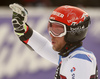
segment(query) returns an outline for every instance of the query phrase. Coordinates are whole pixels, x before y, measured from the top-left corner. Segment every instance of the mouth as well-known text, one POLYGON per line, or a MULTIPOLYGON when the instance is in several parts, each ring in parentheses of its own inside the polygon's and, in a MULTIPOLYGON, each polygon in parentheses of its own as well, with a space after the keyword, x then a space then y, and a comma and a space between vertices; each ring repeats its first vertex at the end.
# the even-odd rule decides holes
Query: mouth
POLYGON ((52 45, 56 44, 54 43, 56 42, 52 41, 52 45))

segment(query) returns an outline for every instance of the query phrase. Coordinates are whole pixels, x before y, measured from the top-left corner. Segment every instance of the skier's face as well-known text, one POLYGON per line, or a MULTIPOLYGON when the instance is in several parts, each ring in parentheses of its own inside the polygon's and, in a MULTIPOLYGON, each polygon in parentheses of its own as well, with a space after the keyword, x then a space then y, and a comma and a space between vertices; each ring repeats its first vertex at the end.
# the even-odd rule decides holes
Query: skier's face
POLYGON ((59 52, 65 45, 66 43, 64 39, 64 35, 63 37, 55 37, 51 34, 50 34, 53 47, 54 50, 59 52))

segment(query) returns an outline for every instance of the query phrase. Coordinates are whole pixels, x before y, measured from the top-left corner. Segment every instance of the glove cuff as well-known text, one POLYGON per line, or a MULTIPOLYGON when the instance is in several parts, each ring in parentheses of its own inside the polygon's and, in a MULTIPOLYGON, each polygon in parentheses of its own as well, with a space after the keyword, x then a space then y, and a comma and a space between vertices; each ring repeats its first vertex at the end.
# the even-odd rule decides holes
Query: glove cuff
POLYGON ((25 41, 29 39, 32 35, 33 34, 33 30, 26 24, 27 28, 27 31, 23 34, 25 35, 23 35, 18 38, 22 41, 25 41))

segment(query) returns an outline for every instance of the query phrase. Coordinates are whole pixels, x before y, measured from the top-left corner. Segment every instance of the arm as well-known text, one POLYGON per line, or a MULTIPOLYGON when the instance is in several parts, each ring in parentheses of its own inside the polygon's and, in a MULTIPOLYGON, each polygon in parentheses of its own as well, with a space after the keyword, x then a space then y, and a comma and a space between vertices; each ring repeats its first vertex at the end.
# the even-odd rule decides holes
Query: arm
POLYGON ((38 33, 30 28, 26 23, 27 19, 27 12, 23 7, 18 4, 14 3, 15 4, 11 4, 10 7, 13 11, 13 14, 12 23, 14 27, 14 30, 16 34, 23 43, 24 43, 30 48, 34 49, 38 54, 52 62, 56 64, 58 64, 58 59, 59 57, 58 52, 57 52, 52 49, 52 45, 51 44, 48 40, 38 33))
POLYGON ((41 56, 56 64, 58 65, 58 61, 59 57, 58 52, 54 51, 52 48, 52 46, 50 42, 44 37, 34 30, 32 37, 30 38, 27 44, 31 46, 33 48, 34 48, 35 51, 41 56))

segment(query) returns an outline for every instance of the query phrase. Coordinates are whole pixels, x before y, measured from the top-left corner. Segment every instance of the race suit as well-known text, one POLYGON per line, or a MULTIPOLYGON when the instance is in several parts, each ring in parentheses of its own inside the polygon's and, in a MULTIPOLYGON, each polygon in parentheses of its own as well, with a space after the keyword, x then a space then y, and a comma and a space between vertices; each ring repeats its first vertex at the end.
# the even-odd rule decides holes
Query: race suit
POLYGON ((69 54, 67 57, 63 57, 58 54, 59 52, 53 50, 52 48, 52 44, 44 37, 37 32, 35 30, 32 35, 28 40, 27 42, 24 42, 28 45, 32 48, 33 48, 35 52, 36 52, 43 57, 47 59, 53 63, 57 65, 58 65, 54 79, 97 79, 98 75, 97 74, 98 70, 97 72, 97 64, 96 59, 93 53, 87 50, 83 47, 81 46, 77 48, 71 52, 69 54))

